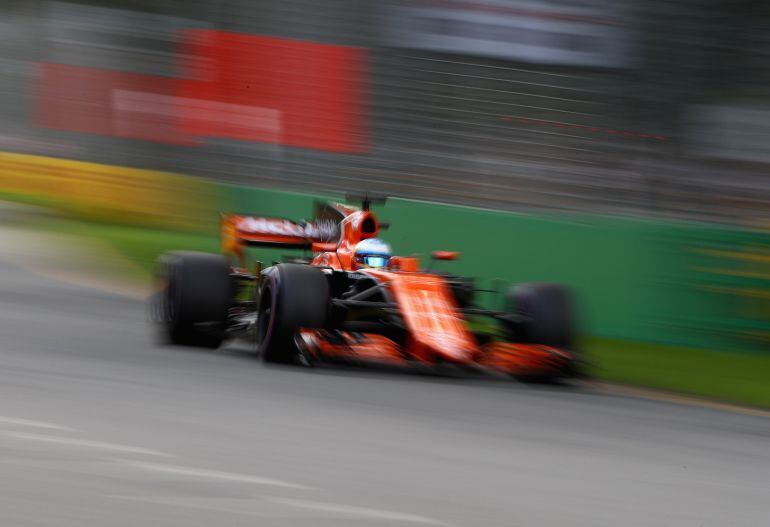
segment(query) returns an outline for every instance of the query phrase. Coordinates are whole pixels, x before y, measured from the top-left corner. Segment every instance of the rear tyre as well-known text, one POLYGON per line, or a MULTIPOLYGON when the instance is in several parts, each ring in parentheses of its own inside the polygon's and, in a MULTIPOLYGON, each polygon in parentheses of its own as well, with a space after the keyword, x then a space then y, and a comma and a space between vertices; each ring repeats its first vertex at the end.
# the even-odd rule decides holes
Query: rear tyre
POLYGON ((297 359, 297 351, 294 337, 300 328, 321 328, 325 326, 329 316, 330 294, 328 279, 320 269, 308 265, 281 263, 267 270, 260 292, 255 338, 257 351, 266 362, 279 363, 294 363, 297 359))
POLYGON ((154 317, 161 325, 163 340, 169 344, 213 349, 219 347, 224 339, 227 314, 232 301, 233 293, 229 262, 224 256, 212 254, 192 252, 174 252, 165 254, 159 258, 157 276, 160 287, 155 296, 153 311, 154 317))
POLYGON ((515 321, 506 327, 507 336, 512 340, 528 343, 535 343, 559 348, 572 349, 574 344, 574 323, 573 304, 569 290, 564 285, 545 283, 527 283, 514 286, 509 291, 506 298, 508 311, 515 315, 515 321))

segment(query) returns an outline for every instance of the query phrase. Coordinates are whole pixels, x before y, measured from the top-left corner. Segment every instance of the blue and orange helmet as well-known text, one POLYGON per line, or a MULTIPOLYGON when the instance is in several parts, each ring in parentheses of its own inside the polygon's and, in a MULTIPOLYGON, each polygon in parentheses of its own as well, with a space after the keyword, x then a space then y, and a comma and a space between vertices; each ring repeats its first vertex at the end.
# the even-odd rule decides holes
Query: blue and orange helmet
POLYGON ((390 245, 378 238, 371 238, 360 241, 356 246, 354 254, 354 260, 359 267, 372 268, 376 268, 385 267, 389 264, 392 253, 390 245))

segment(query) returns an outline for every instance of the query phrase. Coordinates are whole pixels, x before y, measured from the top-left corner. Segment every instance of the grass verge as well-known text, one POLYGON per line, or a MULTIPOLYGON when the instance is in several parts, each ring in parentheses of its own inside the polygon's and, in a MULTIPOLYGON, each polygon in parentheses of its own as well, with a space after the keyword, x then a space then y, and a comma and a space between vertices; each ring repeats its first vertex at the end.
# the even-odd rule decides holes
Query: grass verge
POLYGON ((770 408, 770 355, 757 353, 717 351, 596 338, 587 338, 583 346, 594 365, 592 374, 598 379, 643 387, 667 390, 734 403, 760 407, 770 408))

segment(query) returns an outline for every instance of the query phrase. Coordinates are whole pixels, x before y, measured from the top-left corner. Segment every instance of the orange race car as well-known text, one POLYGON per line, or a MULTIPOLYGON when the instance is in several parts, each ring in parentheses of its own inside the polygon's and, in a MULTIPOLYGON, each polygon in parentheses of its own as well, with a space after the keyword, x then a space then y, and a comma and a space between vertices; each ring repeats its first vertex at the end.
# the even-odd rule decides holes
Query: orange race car
MULTIPOLYGON (((159 258, 157 291, 151 304, 153 316, 169 343, 216 348, 227 338, 246 337, 265 361, 308 365, 336 362, 398 366, 456 367, 461 369, 491 371, 529 379, 555 379, 577 376, 581 365, 574 349, 571 304, 566 287, 542 283, 522 284, 511 287, 506 296, 507 310, 495 311, 474 305, 474 281, 422 268, 416 258, 392 255, 388 244, 378 237, 381 226, 369 206, 376 199, 363 195, 361 208, 337 203, 317 203, 313 220, 298 222, 283 219, 231 214, 222 214, 223 255, 187 252, 171 252, 159 258), (311 250, 313 258, 277 263, 265 269, 259 261, 248 267, 245 248, 253 245, 311 250)), ((432 254, 435 260, 454 260, 459 254, 441 250, 432 254)))

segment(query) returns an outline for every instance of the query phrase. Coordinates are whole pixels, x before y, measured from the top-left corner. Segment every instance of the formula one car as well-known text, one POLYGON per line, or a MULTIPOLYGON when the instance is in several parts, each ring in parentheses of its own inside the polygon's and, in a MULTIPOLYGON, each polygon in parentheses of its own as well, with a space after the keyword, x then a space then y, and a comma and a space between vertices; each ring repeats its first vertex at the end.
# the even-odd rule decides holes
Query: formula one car
MULTIPOLYGON (((377 234, 388 225, 380 224, 371 209, 371 202, 384 200, 363 195, 361 208, 339 203, 316 203, 313 220, 298 222, 284 219, 234 214, 222 214, 222 255, 176 251, 159 257, 158 284, 152 303, 152 318, 159 324, 168 344, 215 348, 228 338, 245 338, 265 361, 309 365, 338 362, 395 366, 446 367, 497 372, 521 378, 550 380, 575 376, 581 368, 573 343, 571 303, 567 289, 561 285, 537 283, 514 285, 507 293, 507 309, 500 311, 475 306, 476 291, 473 280, 422 268, 415 257, 394 256, 377 234), (254 246, 289 248, 313 251, 310 258, 273 264, 265 269, 259 261, 249 266, 245 249, 254 246)), ((435 251, 433 260, 453 260, 459 253, 435 251)))

